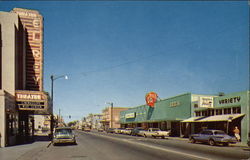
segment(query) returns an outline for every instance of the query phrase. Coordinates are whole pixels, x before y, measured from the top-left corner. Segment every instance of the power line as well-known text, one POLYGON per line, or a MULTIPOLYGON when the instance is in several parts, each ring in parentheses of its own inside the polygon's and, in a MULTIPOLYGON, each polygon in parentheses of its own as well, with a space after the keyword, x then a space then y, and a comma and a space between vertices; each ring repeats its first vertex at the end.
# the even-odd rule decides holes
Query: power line
POLYGON ((89 71, 84 72, 80 73, 81 75, 86 76, 89 74, 93 73, 102 72, 113 69, 117 68, 130 64, 136 63, 145 59, 159 55, 164 54, 162 53, 158 53, 156 54, 152 54, 148 56, 144 56, 137 58, 133 60, 128 61, 123 63, 111 66, 102 68, 100 69, 89 71))

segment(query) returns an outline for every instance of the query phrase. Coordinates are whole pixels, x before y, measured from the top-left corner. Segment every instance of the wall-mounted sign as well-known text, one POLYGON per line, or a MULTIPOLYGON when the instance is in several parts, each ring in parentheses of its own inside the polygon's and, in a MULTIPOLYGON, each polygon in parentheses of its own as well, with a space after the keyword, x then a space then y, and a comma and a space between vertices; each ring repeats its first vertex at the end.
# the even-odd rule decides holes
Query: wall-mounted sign
POLYGON ((170 102, 170 107, 175 107, 180 105, 180 102, 178 101, 172 101, 174 102, 170 102))
POLYGON ((43 84, 42 80, 43 72, 43 18, 39 13, 38 11, 19 8, 14 8, 12 12, 16 13, 19 17, 21 22, 25 28, 26 30, 26 40, 27 38, 26 47, 26 89, 29 90, 42 91, 43 89, 43 84))
POLYGON ((219 99, 219 104, 230 104, 240 102, 241 98, 240 96, 235 96, 237 97, 228 98, 220 100, 219 99))
POLYGON ((41 94, 27 93, 16 93, 16 99, 19 100, 44 100, 44 96, 41 94))
POLYGON ((125 118, 127 119, 131 118, 135 118, 136 117, 136 113, 135 112, 131 113, 125 114, 125 118))
POLYGON ((15 95, 16 99, 16 104, 19 110, 43 110, 47 109, 48 104, 47 101, 47 95, 43 93, 45 92, 33 91, 16 91, 15 95))
POLYGON ((212 108, 213 106, 213 97, 200 97, 199 100, 199 107, 212 108))
POLYGON ((157 102, 158 96, 155 92, 150 92, 148 93, 147 93, 145 97, 146 103, 148 106, 153 107, 155 106, 153 105, 157 102))

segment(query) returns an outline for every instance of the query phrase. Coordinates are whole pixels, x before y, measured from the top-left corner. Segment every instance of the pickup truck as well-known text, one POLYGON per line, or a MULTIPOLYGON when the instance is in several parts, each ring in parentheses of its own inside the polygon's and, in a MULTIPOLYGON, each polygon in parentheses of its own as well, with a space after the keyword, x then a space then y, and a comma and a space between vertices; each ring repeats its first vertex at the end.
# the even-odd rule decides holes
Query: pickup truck
POLYGON ((152 138, 160 137, 164 139, 166 137, 170 135, 170 131, 162 131, 158 128, 149 128, 149 129, 145 131, 141 131, 140 135, 146 137, 144 138, 149 137, 154 137, 152 138))

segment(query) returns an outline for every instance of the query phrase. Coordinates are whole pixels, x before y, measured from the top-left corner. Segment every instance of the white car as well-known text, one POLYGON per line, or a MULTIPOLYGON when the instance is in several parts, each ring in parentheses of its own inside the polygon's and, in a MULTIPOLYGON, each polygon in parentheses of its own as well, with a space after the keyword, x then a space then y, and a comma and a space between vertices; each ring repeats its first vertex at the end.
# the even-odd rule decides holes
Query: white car
POLYGON ((170 130, 168 131, 162 131, 158 128, 149 128, 148 130, 144 131, 143 130, 140 134, 146 138, 147 137, 154 137, 152 138, 160 137, 164 139, 166 137, 170 135, 170 130))
POLYGON ((131 130, 132 132, 133 128, 126 128, 123 132, 123 134, 131 135, 131 130))

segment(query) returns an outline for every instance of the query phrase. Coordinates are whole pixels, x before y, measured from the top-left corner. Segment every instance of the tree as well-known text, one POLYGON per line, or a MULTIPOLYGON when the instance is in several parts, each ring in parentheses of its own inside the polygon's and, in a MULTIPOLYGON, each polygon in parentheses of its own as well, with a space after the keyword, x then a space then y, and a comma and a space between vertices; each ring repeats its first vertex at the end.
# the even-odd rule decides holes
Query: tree
POLYGON ((72 121, 68 123, 68 126, 71 127, 76 125, 78 121, 76 120, 74 121, 72 121))

